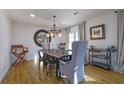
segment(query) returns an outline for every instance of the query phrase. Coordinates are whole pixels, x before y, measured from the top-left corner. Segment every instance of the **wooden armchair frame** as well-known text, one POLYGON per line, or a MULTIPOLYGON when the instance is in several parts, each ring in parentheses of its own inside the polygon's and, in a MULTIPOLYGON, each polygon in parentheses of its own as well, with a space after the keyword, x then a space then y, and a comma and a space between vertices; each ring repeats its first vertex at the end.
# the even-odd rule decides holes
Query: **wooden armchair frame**
POLYGON ((28 48, 23 46, 24 45, 13 45, 12 44, 11 49, 12 54, 16 56, 17 58, 15 61, 15 63, 20 63, 18 62, 26 61, 26 59, 24 59, 24 57, 28 52, 28 48), (21 51, 22 52, 18 52, 19 48, 21 51))

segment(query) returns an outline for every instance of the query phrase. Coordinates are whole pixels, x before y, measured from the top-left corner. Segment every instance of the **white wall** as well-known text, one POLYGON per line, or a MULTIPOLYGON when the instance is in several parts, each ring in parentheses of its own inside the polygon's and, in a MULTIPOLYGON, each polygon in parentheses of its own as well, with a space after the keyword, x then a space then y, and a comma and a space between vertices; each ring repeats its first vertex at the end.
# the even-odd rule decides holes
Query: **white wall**
MULTIPOLYGON (((86 38, 88 41, 88 47, 90 47, 90 45, 93 45, 97 48, 107 48, 109 46, 113 45, 117 47, 117 14, 116 14, 113 12, 109 13, 104 15, 98 16, 94 18, 90 19, 86 21, 86 38), (100 24, 105 24, 105 37, 107 38, 103 39, 95 40, 90 40, 90 27, 96 26, 98 25, 102 25, 100 24)), ((111 68, 114 68, 116 61, 117 53, 113 53, 112 55, 112 59, 111 68)))
POLYGON ((10 33, 10 29, 11 31, 10 26, 10 22, 6 15, 1 11, 0 12, 0 82, 8 70, 11 64, 10 59, 10 45, 11 41, 9 40, 11 40, 10 36, 11 38, 10 33))
POLYGON ((87 20, 86 21, 86 38, 88 41, 88 46, 93 45, 99 48, 107 48, 107 47, 112 45, 117 46, 117 14, 116 14, 112 12, 107 14, 99 16, 98 16, 94 18, 87 20), (97 26, 98 25, 102 25, 100 24, 105 24, 105 36, 106 38, 105 39, 95 40, 90 40, 90 27, 97 26))
MULTIPOLYGON (((26 59, 30 60, 34 59, 34 56, 37 55, 37 50, 40 49, 41 49, 41 48, 37 46, 34 42, 34 39, 33 38, 36 31, 40 29, 50 30, 50 28, 37 25, 24 23, 17 22, 13 22, 12 25, 12 44, 23 44, 24 46, 29 48, 29 51, 26 57, 26 59)), ((52 38, 52 42, 51 43, 55 42, 54 43, 56 44, 60 42, 61 40, 61 38, 57 37, 56 38, 52 38)), ((13 55, 11 58, 12 58, 12 62, 14 62, 15 59, 13 55)), ((56 47, 55 45, 54 47, 56 47)))

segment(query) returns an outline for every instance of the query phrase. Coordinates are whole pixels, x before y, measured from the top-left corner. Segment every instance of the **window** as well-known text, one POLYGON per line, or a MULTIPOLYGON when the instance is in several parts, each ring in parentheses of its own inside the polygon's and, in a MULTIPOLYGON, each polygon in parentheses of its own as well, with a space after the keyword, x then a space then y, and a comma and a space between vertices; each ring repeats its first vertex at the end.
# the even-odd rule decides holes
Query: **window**
POLYGON ((72 48, 72 43, 74 40, 74 33, 69 33, 69 45, 68 49, 72 49, 71 46, 72 48))
POLYGON ((79 31, 78 26, 75 26, 70 28, 69 36, 69 40, 68 49, 72 49, 72 42, 74 41, 78 41, 79 39, 79 31))

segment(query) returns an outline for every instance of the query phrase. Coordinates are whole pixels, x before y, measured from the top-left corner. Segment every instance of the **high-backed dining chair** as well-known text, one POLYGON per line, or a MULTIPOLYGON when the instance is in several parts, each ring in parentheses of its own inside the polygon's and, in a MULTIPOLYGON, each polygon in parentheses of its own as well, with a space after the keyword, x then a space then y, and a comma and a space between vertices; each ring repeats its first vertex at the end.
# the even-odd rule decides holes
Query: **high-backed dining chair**
POLYGON ((46 69, 47 65, 46 59, 47 59, 45 55, 44 53, 43 55, 43 51, 49 50, 50 48, 50 43, 48 42, 44 42, 42 45, 42 50, 38 50, 39 61, 38 62, 38 68, 40 72, 40 63, 43 62, 43 71, 46 69))
POLYGON ((66 49, 66 43, 60 43, 58 47, 59 49, 64 50, 66 49))
POLYGON ((50 48, 50 43, 48 42, 44 42, 42 45, 43 52, 45 50, 49 50, 50 48))
POLYGON ((56 62, 56 58, 52 56, 49 55, 47 58, 47 75, 51 72, 53 71, 53 67, 55 66, 56 62))
POLYGON ((88 42, 86 41, 74 41, 72 44, 72 60, 66 64, 61 64, 60 62, 60 72, 66 76, 70 82, 76 84, 83 80, 84 78, 84 63, 85 59, 84 61, 85 58, 87 46, 88 42))
MULTIPOLYGON (((39 56, 38 65, 38 69, 40 73, 40 63, 44 61, 44 58, 41 54, 42 50, 38 50, 38 58, 39 56)), ((44 68, 43 66, 43 70, 44 72, 44 68)))

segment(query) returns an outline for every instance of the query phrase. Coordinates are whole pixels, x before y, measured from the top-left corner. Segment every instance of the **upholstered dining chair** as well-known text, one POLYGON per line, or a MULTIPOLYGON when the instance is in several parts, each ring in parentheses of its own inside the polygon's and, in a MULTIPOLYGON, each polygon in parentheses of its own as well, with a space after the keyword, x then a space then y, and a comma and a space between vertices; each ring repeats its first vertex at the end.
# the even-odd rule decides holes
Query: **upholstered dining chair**
POLYGON ((86 41, 74 41, 72 44, 72 59, 69 63, 68 61, 67 64, 61 64, 60 62, 60 70, 61 74, 63 74, 67 77, 70 82, 71 83, 75 84, 80 83, 80 80, 81 82, 84 78, 84 63, 85 59, 84 61, 85 58, 87 46, 88 42, 86 41))
POLYGON ((42 45, 42 49, 45 50, 49 50, 50 48, 50 43, 48 42, 44 42, 42 45))

